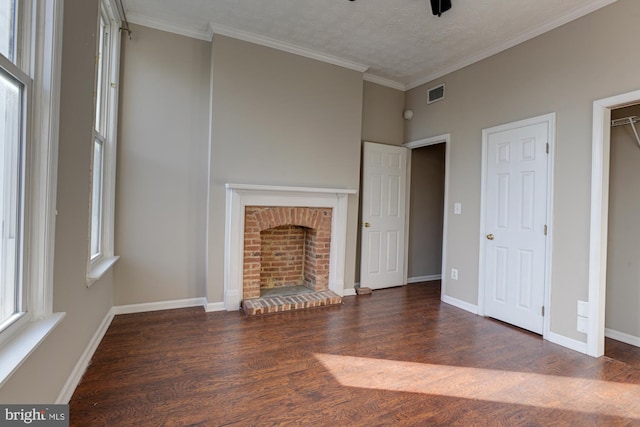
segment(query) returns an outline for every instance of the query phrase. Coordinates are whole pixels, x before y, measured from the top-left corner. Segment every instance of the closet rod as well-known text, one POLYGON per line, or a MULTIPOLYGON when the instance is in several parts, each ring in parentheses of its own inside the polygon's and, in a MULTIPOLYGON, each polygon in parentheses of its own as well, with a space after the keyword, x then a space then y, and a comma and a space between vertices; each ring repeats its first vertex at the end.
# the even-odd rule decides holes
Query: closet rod
POLYGON ((614 127, 620 126, 627 125, 631 123, 635 123, 640 121, 640 117, 636 116, 631 116, 623 118, 617 119, 611 121, 611 126, 614 127))

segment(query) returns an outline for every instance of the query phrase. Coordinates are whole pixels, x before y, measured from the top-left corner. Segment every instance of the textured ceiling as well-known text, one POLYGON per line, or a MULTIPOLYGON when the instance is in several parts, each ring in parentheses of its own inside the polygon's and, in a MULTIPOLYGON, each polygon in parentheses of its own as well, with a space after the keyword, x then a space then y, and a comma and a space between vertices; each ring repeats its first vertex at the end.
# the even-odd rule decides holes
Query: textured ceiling
POLYGON ((379 80, 400 88, 410 88, 448 73, 540 34, 616 1, 610 0, 452 0, 453 8, 439 17, 432 15, 429 0, 135 0, 123 0, 127 18, 132 22, 209 40, 214 32, 279 48, 363 71, 373 81, 379 80))

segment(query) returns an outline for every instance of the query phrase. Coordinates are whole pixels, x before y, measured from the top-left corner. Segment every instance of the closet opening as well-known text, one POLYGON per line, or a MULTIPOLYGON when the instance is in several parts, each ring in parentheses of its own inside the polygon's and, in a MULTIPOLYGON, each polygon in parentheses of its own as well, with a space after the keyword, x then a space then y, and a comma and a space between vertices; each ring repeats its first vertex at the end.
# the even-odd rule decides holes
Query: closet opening
POLYGON ((640 364, 640 225, 637 220, 640 216, 640 139, 639 133, 640 103, 611 110, 609 174, 609 187, 606 278, 605 332, 605 355, 618 360, 640 364))

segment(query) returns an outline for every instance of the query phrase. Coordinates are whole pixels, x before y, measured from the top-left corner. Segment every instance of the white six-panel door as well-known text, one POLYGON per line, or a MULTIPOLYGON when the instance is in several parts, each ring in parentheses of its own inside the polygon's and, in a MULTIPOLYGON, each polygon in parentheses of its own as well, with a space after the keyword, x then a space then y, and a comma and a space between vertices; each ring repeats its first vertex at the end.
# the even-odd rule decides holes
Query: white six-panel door
POLYGON ((401 147, 365 142, 363 152, 362 220, 361 225, 362 237, 360 286, 375 289, 403 285, 404 281, 406 180, 407 168, 407 148, 401 147))
POLYGON ((549 122, 530 123, 525 121, 512 127, 508 125, 485 130, 485 175, 483 204, 484 208, 484 300, 484 314, 537 333, 543 333, 543 309, 545 297, 546 242, 547 230, 547 181, 549 130, 549 122))

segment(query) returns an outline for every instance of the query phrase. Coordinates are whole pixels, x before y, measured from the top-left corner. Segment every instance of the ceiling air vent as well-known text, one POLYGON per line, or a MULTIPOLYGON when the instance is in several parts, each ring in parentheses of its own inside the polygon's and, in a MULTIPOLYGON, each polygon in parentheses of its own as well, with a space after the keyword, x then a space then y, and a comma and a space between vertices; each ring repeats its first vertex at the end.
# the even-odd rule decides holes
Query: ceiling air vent
POLYGON ((438 86, 430 89, 429 88, 428 95, 427 104, 430 104, 437 101, 444 99, 445 95, 445 84, 442 84, 438 86))

